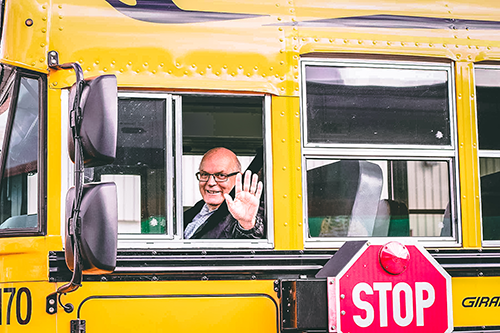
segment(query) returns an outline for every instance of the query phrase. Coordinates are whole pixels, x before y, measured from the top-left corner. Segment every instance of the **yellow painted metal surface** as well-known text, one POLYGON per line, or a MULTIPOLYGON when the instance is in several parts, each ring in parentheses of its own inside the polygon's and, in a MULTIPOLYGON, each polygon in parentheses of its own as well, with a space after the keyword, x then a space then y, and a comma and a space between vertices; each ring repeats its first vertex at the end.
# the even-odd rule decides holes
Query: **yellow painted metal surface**
MULTIPOLYGON (((56 315, 48 315, 46 312, 46 296, 55 291, 55 284, 50 284, 46 282, 19 282, 17 283, 0 283, 0 289, 2 292, 2 302, 0 302, 1 310, 0 332, 7 333, 55 332, 57 317, 56 315)), ((63 332, 69 332, 69 326, 63 332)))
POLYGON ((30 281, 48 281, 48 255, 49 251, 61 248, 61 241, 60 237, 24 237, 0 238, 0 282, 7 282, 30 281))
MULTIPOLYGON (((58 50, 61 62, 79 61, 87 77, 108 73, 117 74, 119 85, 131 87, 151 87, 175 89, 206 89, 268 92, 277 95, 299 95, 298 63, 301 56, 310 52, 331 53, 357 53, 414 55, 475 61, 500 58, 500 38, 495 29, 451 29, 447 27, 434 29, 392 26, 388 23, 377 26, 355 26, 329 25, 318 21, 372 15, 393 15, 397 17, 413 17, 479 20, 496 20, 500 15, 500 4, 493 0, 472 4, 459 0, 444 2, 409 0, 396 3, 392 1, 304 1, 241 1, 175 0, 181 16, 192 11, 207 13, 244 14, 253 16, 239 19, 202 21, 194 23, 158 23, 131 18, 103 0, 73 1, 45 1, 26 0, 21 1, 6 1, 7 20, 1 57, 25 67, 46 71, 46 57, 49 50, 58 50), (25 24, 28 19, 34 20, 32 27, 25 24)), ((50 81, 56 88, 71 84, 72 76, 58 73, 50 81)), ((140 2, 131 2, 129 8, 140 13, 140 2)))
POLYGON ((464 247, 481 247, 480 207, 479 196, 479 170, 477 152, 477 141, 474 87, 473 76, 473 67, 472 63, 456 62, 456 86, 457 116, 460 180, 460 191, 462 218, 462 227, 463 243, 464 247))
POLYGON ((275 248, 279 250, 290 249, 303 249, 302 185, 301 156, 300 121, 300 109, 299 98, 273 97, 271 106, 272 113, 273 168, 274 208, 275 243, 275 248))
POLYGON ((257 281, 179 281, 159 282, 86 282, 83 288, 77 292, 63 297, 63 301, 72 303, 75 307, 75 312, 67 314, 60 310, 58 314, 58 331, 63 332, 68 331, 69 320, 76 318, 79 309, 80 319, 85 320, 88 332, 206 332, 277 332, 279 323, 278 299, 274 290, 274 281, 257 281))
POLYGON ((452 282, 453 296, 453 305, 454 323, 455 327, 470 326, 500 326, 500 316, 498 316, 498 310, 500 306, 500 277, 464 277, 462 278, 453 278, 452 282))

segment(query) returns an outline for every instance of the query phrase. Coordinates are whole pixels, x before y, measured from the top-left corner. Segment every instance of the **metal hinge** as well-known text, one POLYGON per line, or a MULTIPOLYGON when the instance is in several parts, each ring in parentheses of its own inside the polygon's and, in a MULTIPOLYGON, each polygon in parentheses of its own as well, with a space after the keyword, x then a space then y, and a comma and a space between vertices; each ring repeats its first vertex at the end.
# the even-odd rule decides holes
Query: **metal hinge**
POLYGON ((71 330, 69 331, 72 333, 86 333, 86 322, 87 321, 78 319, 76 320, 71 320, 70 325, 71 330))

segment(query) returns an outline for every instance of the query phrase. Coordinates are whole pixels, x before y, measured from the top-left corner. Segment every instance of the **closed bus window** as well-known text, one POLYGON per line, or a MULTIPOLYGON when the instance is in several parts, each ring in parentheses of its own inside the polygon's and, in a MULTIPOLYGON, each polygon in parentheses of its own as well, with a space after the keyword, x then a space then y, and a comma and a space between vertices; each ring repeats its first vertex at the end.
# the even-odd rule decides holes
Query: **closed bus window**
POLYGON ((431 237, 451 235, 448 207, 449 195, 450 161, 397 160, 307 159, 307 201, 309 232, 309 237, 399 236, 410 236, 431 237))
POLYGON ((498 204, 500 197, 500 140, 498 140, 498 125, 500 121, 500 67, 486 66, 478 66, 475 70, 475 75, 477 100, 477 119, 479 146, 479 160, 481 195, 481 203, 483 234, 483 241, 500 241, 500 207, 498 204))
POLYGON ((120 234, 166 234, 166 183, 167 161, 166 147, 167 137, 167 98, 151 98, 145 97, 120 97, 118 101, 118 130, 116 159, 112 164, 87 170, 87 181, 111 181, 116 183, 118 192, 118 230, 120 234))
POLYGON ((303 82, 304 143, 303 150, 305 166, 306 218, 307 223, 306 236, 311 240, 336 237, 409 236, 432 239, 439 238, 453 240, 456 235, 456 191, 455 187, 456 153, 453 137, 454 127, 452 116, 453 103, 451 86, 452 76, 451 64, 417 64, 376 62, 368 63, 316 60, 304 60, 302 64, 303 82))
POLYGON ((3 174, 1 180, 0 205, 0 229, 32 229, 38 226, 37 214, 38 204, 38 142, 39 120, 39 85, 36 79, 21 77, 19 83, 17 103, 13 111, 12 119, 8 127, 8 142, 4 143, 5 150, 3 174))

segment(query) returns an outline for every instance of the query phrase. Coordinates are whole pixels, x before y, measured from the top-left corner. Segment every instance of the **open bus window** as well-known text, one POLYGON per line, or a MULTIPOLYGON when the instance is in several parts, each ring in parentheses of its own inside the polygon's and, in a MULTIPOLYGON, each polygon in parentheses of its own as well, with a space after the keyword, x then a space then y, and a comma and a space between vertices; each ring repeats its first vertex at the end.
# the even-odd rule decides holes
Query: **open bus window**
POLYGON ((39 84, 36 79, 20 77, 17 101, 10 123, 6 129, 9 134, 4 143, 5 150, 3 174, 1 180, 0 205, 0 230, 15 229, 32 229, 38 226, 37 214, 38 200, 38 153, 39 109, 39 84))
POLYGON ((449 187, 450 164, 446 161, 366 160, 353 160, 307 159, 307 201, 309 237, 392 237, 417 236, 424 237, 451 236, 451 221, 447 212, 450 198, 449 187))
POLYGON ((500 122, 500 67, 496 66, 477 66, 475 73, 477 101, 477 120, 480 163, 479 167, 480 173, 482 225, 483 229, 483 240, 487 242, 498 242, 500 239, 500 205, 498 204, 500 197, 500 140, 498 140, 498 125, 500 122))
MULTIPOLYGON (((111 181, 116 183, 118 191, 118 214, 120 239, 129 244, 141 239, 146 242, 157 240, 169 240, 174 244, 184 240, 184 228, 183 213, 201 200, 198 180, 196 176, 203 154, 214 147, 224 147, 235 153, 243 171, 251 164, 256 155, 260 156, 261 163, 259 176, 264 180, 262 157, 263 137, 263 97, 192 95, 181 96, 157 93, 123 93, 119 94, 118 109, 118 136, 116 161, 112 164, 100 167, 86 169, 85 182, 111 181)), ((260 203, 264 206, 264 200, 260 203)))
POLYGON ((453 97, 450 85, 453 76, 451 64, 394 62, 379 62, 338 61, 314 59, 306 59, 302 61, 303 85, 302 103, 304 144, 303 149, 305 166, 304 185, 307 228, 305 232, 308 239, 315 240, 338 237, 418 237, 424 239, 456 239, 457 222, 455 174, 457 153, 454 144, 453 97))
POLYGON ((204 172, 201 162, 203 155, 211 149, 218 148, 211 158, 215 163, 213 172, 224 172, 228 174, 238 171, 244 172, 252 164, 253 173, 259 175, 260 181, 264 182, 264 168, 262 152, 263 148, 263 97, 225 97, 183 96, 183 206, 184 214, 183 237, 191 239, 233 239, 237 238, 250 239, 256 239, 265 238, 266 229, 264 200, 260 200, 260 206, 256 213, 256 221, 252 228, 246 230, 237 222, 229 212, 222 193, 231 191, 232 185, 236 180, 236 176, 223 182, 216 180, 210 176, 207 182, 198 179, 195 175, 198 171, 204 172), (232 160, 225 162, 219 157, 224 156, 230 157, 233 153, 240 163, 232 160))

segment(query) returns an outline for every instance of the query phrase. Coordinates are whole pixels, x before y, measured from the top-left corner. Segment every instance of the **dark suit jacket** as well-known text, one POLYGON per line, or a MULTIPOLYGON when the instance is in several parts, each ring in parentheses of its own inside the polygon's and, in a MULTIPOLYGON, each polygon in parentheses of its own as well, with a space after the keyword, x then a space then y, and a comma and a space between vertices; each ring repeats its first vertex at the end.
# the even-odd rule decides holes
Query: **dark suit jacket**
MULTIPOLYGON (((224 201, 219 207, 197 230, 191 239, 259 239, 265 237, 265 228, 264 209, 262 203, 256 217, 256 222, 253 228, 248 230, 243 229, 239 224, 239 223, 229 212, 226 202, 224 201)), ((184 212, 184 229, 201 210, 205 202, 202 199, 191 208, 184 212)))

